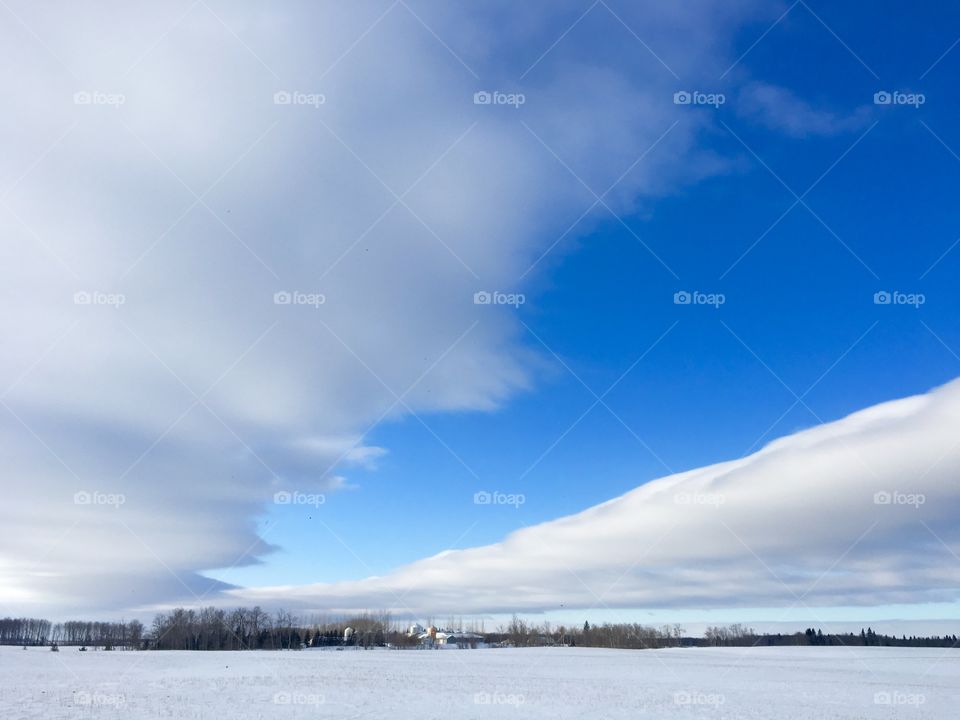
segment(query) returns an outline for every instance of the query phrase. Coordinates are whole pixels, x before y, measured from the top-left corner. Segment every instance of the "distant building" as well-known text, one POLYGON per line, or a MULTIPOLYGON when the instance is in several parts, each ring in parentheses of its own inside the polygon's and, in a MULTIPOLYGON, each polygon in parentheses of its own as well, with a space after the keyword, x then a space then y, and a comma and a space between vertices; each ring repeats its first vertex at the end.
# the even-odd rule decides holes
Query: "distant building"
POLYGON ((408 637, 419 636, 425 632, 425 628, 419 624, 415 623, 408 628, 407 635, 408 637))
POLYGON ((436 637, 436 643, 439 645, 451 645, 459 647, 474 647, 483 640, 482 636, 472 633, 453 631, 455 632, 437 632, 436 637))
POLYGON ((472 648, 484 646, 483 636, 473 633, 449 630, 440 630, 432 626, 417 636, 422 646, 434 648, 472 648))

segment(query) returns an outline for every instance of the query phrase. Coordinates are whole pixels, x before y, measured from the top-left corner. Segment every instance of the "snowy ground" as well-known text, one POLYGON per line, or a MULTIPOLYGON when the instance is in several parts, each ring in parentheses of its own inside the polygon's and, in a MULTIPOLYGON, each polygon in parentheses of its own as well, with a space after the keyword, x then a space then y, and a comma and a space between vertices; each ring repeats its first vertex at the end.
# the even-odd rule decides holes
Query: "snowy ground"
POLYGON ((960 651, 932 649, 842 648, 675 649, 656 651, 618 651, 572 648, 501 649, 452 651, 150 652, 80 652, 72 647, 55 654, 46 649, 0 647, 0 719, 15 720, 22 718, 444 718, 685 718, 788 719, 957 718, 960 705, 960 651))

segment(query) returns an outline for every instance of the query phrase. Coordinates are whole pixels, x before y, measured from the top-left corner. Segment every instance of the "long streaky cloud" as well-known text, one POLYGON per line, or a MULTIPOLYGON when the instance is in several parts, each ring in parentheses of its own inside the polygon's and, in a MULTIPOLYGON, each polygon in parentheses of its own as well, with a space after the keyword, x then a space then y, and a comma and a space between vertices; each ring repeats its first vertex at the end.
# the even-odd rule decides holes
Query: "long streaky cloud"
POLYGON ((252 602, 282 601, 312 608, 350 610, 385 607, 415 615, 555 610, 560 608, 741 607, 852 605, 946 601, 956 599, 960 585, 960 530, 955 521, 960 503, 960 383, 959 379, 930 393, 880 404, 835 421, 776 440, 750 456, 661 478, 580 513, 515 532, 498 544, 442 553, 400 568, 384 576, 351 582, 229 591, 230 596, 252 602))

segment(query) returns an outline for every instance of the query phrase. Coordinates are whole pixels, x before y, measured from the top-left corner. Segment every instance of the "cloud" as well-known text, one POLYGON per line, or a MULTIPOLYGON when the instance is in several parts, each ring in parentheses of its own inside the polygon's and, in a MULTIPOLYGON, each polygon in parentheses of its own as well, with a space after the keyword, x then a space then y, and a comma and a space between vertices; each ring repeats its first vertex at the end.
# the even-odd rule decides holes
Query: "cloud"
POLYGON ((294 587, 230 590, 226 595, 243 602, 294 602, 303 607, 350 609, 387 607, 416 615, 594 608, 690 607, 694 608, 856 605, 953 601, 960 585, 960 532, 955 521, 960 505, 960 445, 954 431, 960 418, 960 383, 960 379, 927 394, 885 403, 775 441, 749 457, 692 470, 649 482, 622 496, 582 512, 512 533, 502 543, 440 554, 400 568, 384 576, 359 581, 294 587))
POLYGON ((737 103, 738 112, 768 128, 795 138, 818 136, 831 136, 864 128, 870 123, 871 109, 864 105, 849 113, 843 114, 816 108, 787 88, 762 82, 752 82, 743 87, 739 93, 737 103))
MULTIPOLYGON (((149 7, 119 2, 96 14, 79 5, 9 4, 19 19, 0 28, 0 90, 17 112, 0 116, 5 151, 0 164, 0 285, 3 301, 0 406, 6 499, 0 512, 0 599, 34 611, 126 607, 221 592, 202 571, 261 561, 274 549, 258 535, 256 519, 277 489, 323 492, 347 486, 349 466, 370 466, 382 451, 363 442, 372 427, 411 414, 494 410, 529 386, 536 361, 508 307, 474 306, 473 293, 486 289, 517 291, 571 247, 564 233, 612 186, 605 202, 618 213, 717 170, 715 160, 696 146, 707 116, 672 104, 676 73, 691 81, 712 63, 723 67, 734 28, 756 13, 751 2, 665 10, 657 3, 598 6, 561 43, 553 44, 580 12, 580 3, 492 3, 476 10, 445 3, 184 2, 149 7), (524 92, 524 107, 474 105, 474 92, 524 92), (651 39, 658 57, 646 50, 619 20, 651 39), (77 503, 76 494, 124 501, 77 503)), ((608 213, 599 205, 583 222, 608 213)))
POLYGON ((377 465, 377 460, 387 453, 387 449, 380 447, 363 445, 361 436, 341 436, 339 437, 310 437, 298 439, 293 446, 298 449, 315 454, 321 458, 337 457, 339 463, 358 466, 368 469, 375 469, 377 465))

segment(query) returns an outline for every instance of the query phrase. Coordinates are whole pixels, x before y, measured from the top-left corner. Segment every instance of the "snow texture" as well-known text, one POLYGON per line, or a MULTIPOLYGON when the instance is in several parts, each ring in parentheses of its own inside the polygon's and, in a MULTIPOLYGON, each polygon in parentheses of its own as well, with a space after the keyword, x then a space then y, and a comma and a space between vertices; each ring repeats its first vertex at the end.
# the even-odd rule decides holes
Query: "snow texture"
POLYGON ((810 720, 896 718, 955 718, 960 699, 960 651, 916 648, 706 648, 635 651, 579 648, 496 649, 451 651, 333 650, 224 652, 78 652, 77 648, 64 648, 57 655, 44 648, 0 648, 0 717, 11 720, 22 718, 241 718, 578 718, 714 718, 810 720))

